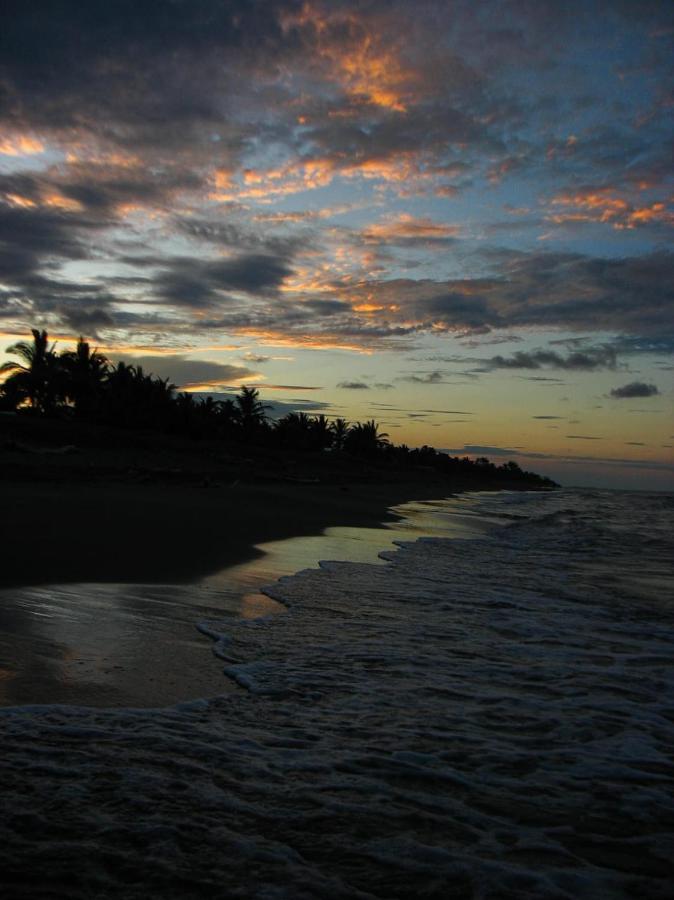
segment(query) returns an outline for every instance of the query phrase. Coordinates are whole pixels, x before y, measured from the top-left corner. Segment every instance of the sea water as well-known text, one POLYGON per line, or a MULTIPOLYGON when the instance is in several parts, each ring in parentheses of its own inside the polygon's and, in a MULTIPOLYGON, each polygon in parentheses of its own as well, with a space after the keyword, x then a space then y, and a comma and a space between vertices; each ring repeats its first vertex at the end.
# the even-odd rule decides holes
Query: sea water
POLYGON ((321 898, 325 897, 670 898, 674 876, 674 499, 673 495, 568 490, 546 494, 504 493, 413 505, 397 546, 377 562, 330 561, 276 581, 266 591, 287 613, 198 623, 239 692, 158 710, 92 709, 60 706, 20 707, 0 710, 2 800, 0 870, 9 896, 321 898))

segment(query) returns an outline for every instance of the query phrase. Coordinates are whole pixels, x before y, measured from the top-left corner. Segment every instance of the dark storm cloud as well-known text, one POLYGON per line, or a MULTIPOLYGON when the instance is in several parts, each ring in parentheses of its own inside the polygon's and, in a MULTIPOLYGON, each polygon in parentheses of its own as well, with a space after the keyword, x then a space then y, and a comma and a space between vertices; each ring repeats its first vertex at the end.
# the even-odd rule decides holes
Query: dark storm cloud
POLYGON ((648 397, 655 396, 660 393, 656 385, 636 381, 611 390, 611 396, 615 398, 625 398, 648 397))

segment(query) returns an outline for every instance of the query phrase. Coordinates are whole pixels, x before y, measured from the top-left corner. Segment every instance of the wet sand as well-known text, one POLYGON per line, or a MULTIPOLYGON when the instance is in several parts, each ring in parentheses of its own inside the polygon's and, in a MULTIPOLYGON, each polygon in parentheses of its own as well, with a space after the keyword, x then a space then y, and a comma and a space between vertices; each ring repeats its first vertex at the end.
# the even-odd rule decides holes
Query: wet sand
POLYGON ((186 485, 32 483, 2 484, 4 514, 0 521, 0 545, 2 552, 0 587, 82 582, 171 584, 188 583, 255 555, 254 545, 297 535, 320 533, 326 527, 340 525, 374 525, 386 520, 388 508, 407 500, 448 496, 447 485, 432 482, 337 485, 278 483, 201 487, 186 485))
POLYGON ((359 485, 352 488, 299 484, 241 485, 205 488, 183 486, 27 483, 2 486, 9 513, 2 521, 3 564, 0 579, 0 706, 52 703, 94 706, 158 707, 238 690, 222 673, 223 665, 211 652, 208 639, 197 631, 197 622, 282 613, 285 609, 260 593, 260 587, 326 557, 371 560, 399 534, 379 526, 397 521, 389 507, 406 500, 443 496, 438 485, 359 485))

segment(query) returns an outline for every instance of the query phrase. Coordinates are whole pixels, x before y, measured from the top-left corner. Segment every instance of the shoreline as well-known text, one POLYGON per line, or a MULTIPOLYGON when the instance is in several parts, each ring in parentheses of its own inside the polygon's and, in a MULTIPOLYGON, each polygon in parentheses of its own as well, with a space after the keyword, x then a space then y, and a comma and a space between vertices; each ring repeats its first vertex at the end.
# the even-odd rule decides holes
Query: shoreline
POLYGON ((272 600, 260 594, 261 588, 286 572, 276 570, 279 562, 301 570, 294 538, 300 538, 300 547, 330 539, 323 534, 330 528, 350 526, 358 542, 378 544, 381 534, 377 527, 403 519, 390 509, 408 500, 441 499, 440 485, 389 484, 342 486, 284 484, 262 485, 238 484, 226 488, 138 485, 23 483, 4 491, 11 513, 2 522, 5 555, 0 583, 0 707, 65 704, 99 708, 169 708, 176 704, 238 692, 240 688, 223 673, 223 665, 198 623, 269 615, 272 600))
POLYGON ((0 589, 78 583, 189 584, 229 566, 257 557, 256 545, 291 537, 320 534, 327 528, 337 526, 373 526, 396 519, 390 508, 406 501, 447 498, 454 493, 445 482, 407 482, 366 484, 238 483, 228 486, 149 485, 37 482, 2 484, 6 514, 0 521, 0 544, 3 548, 3 563, 0 569, 0 589))

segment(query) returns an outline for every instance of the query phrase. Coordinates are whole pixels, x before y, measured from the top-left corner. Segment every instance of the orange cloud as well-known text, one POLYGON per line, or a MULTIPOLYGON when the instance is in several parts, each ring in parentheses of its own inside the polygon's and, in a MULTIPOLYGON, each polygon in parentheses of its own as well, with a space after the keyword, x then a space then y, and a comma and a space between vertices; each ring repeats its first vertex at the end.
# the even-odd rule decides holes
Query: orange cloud
POLYGON ((111 151, 103 150, 99 147, 84 143, 75 143, 69 145, 66 155, 66 162, 70 165, 81 165, 85 164, 123 168, 136 168, 142 164, 140 157, 128 153, 124 153, 117 150, 111 151))
POLYGON ((31 199, 15 193, 6 193, 3 198, 6 202, 12 206, 24 208, 35 208, 38 204, 31 199))
POLYGON ((306 333, 289 335, 287 331, 274 329, 244 328, 239 329, 237 333, 253 339, 261 346, 279 346, 297 348, 349 350, 371 356, 373 350, 353 340, 347 340, 343 336, 324 331, 319 334, 306 333))
POLYGON ((459 235, 459 226, 437 222, 427 217, 417 218, 409 214, 403 213, 393 220, 375 224, 363 231, 362 236, 365 241, 370 243, 389 242, 394 243, 398 240, 441 240, 459 235))
POLYGON ((36 199, 31 198, 14 193, 8 193, 3 195, 4 201, 12 206, 28 209, 32 209, 41 206, 58 209, 69 212, 82 211, 82 206, 76 201, 66 197, 59 193, 55 192, 50 192, 41 195, 36 199))
POLYGON ((632 229, 641 225, 657 223, 669 225, 674 225, 674 213, 662 202, 655 202, 641 206, 635 205, 624 198, 619 196, 611 188, 591 191, 557 195, 551 201, 553 206, 564 208, 559 212, 550 214, 547 219, 557 224, 563 224, 567 222, 597 222, 610 224, 615 229, 632 229))
POLYGON ((214 180, 215 189, 209 194, 209 199, 219 202, 228 202, 246 199, 252 199, 264 202, 273 198, 294 194, 328 185, 335 175, 335 165, 330 159, 316 159, 307 161, 291 162, 282 167, 265 170, 248 169, 243 172, 239 184, 228 172, 226 177, 219 171, 215 173, 214 180))
POLYGON ((53 192, 42 196, 42 202, 45 206, 58 209, 69 212, 74 212, 81 211, 83 208, 79 202, 56 192, 53 192))
POLYGON ((313 4, 305 3, 300 13, 288 16, 286 20, 286 28, 298 27, 311 32, 314 40, 316 58, 327 68, 329 77, 356 103, 363 101, 394 112, 405 112, 418 93, 419 74, 402 60, 402 40, 387 45, 380 28, 373 22, 353 11, 319 9, 313 4))
POLYGON ((41 153, 45 151, 45 145, 39 140, 28 135, 19 135, 14 137, 0 138, 0 154, 11 156, 18 156, 33 155, 41 153))

